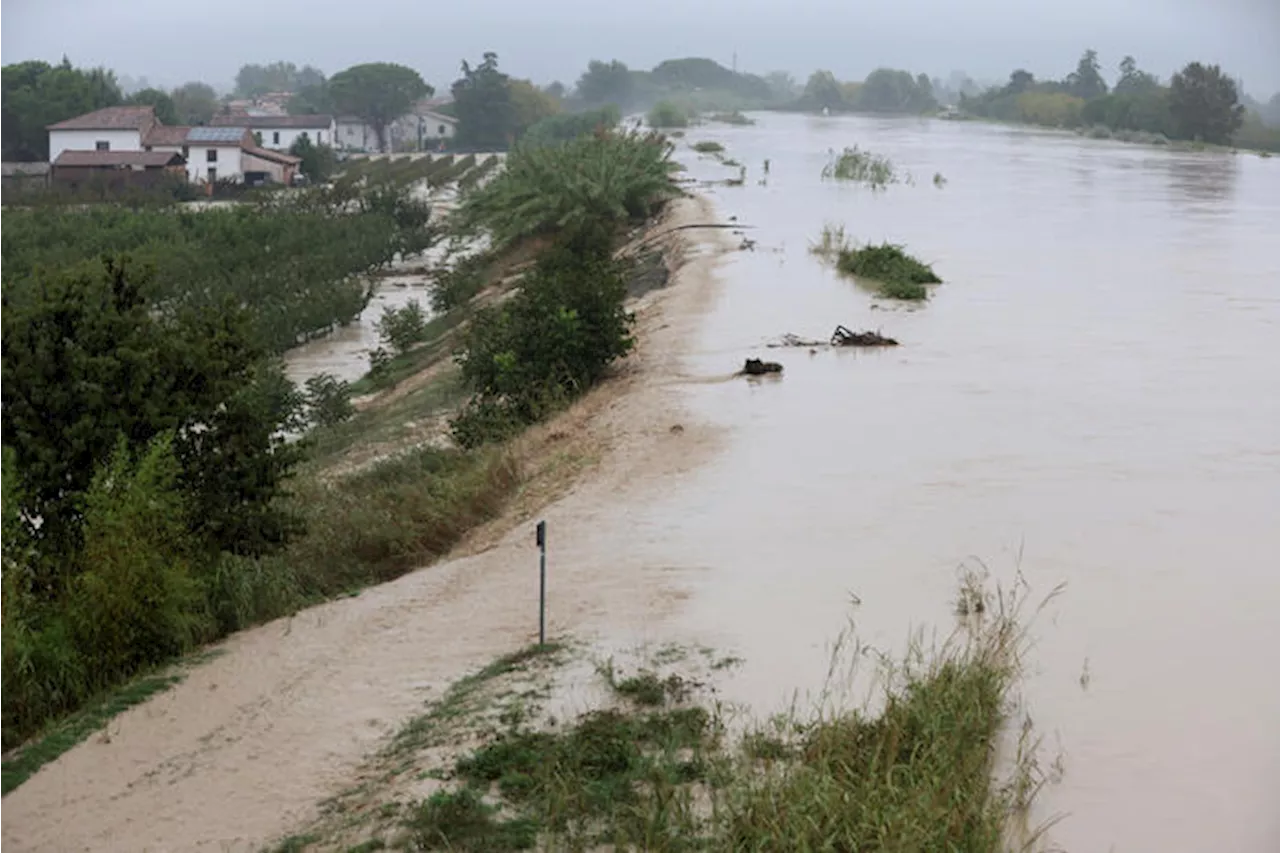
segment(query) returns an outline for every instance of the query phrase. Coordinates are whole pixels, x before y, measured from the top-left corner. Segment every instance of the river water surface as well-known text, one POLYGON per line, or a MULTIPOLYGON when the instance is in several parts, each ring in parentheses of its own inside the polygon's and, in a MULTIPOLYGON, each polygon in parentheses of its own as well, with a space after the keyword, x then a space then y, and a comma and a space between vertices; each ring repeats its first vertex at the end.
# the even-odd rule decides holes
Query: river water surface
MULTIPOLYGON (((752 354, 784 362, 779 382, 689 383, 688 406, 728 431, 727 449, 655 503, 634 508, 635 547, 680 573, 692 593, 683 620, 747 659, 728 691, 763 712, 781 706, 787 689, 817 690, 826 674, 829 644, 851 616, 862 641, 901 651, 911 626, 949 630, 960 563, 980 559, 1006 585, 1019 568, 1040 598, 1064 581, 1067 589, 1034 622, 1024 692, 1049 764, 1060 755, 1063 778, 1043 792, 1035 819, 1065 815, 1050 837, 1072 851, 1280 851, 1280 475, 1280 162, 1248 154, 1182 153, 988 125, 931 121, 763 115, 756 126, 693 128, 686 141, 714 137, 750 170, 745 186, 712 189, 721 212, 751 226, 758 246, 721 266, 722 292, 704 324, 689 371, 699 378, 726 374, 752 354), (899 242, 933 265, 946 282, 917 311, 884 304, 823 266, 806 251, 826 221, 842 223, 857 240, 899 242), (820 181, 828 150, 855 144, 889 156, 917 182, 879 192, 820 181), (787 332, 824 339, 836 324, 884 330, 903 346, 874 352, 763 348, 765 340, 787 332)), ((734 177, 737 172, 704 158, 690 164, 695 177, 734 177)))

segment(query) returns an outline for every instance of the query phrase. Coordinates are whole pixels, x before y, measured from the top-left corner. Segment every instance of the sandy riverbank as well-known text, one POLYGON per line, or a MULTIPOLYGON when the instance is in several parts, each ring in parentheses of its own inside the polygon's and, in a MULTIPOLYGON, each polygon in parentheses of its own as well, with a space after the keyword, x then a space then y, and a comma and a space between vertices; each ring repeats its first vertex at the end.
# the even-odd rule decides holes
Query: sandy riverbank
MULTIPOLYGON (((606 642, 648 631, 678 604, 683 591, 661 567, 632 565, 626 556, 627 504, 710 456, 720 439, 715 430, 688 421, 679 402, 684 358, 700 318, 714 299, 716 258, 732 248, 722 235, 694 230, 671 234, 679 264, 668 287, 648 294, 636 303, 638 347, 618 375, 557 419, 530 432, 519 448, 537 472, 503 518, 470 536, 455 557, 349 599, 333 602, 234 636, 218 647, 221 653, 171 690, 113 720, 108 728, 53 762, 4 800, 3 844, 11 850, 255 850, 314 818, 319 802, 345 788, 359 762, 406 718, 468 671, 528 643, 536 633, 530 521, 535 511, 551 526, 555 576, 550 620, 551 632, 606 642), (565 454, 596 461, 571 488, 559 466, 536 461, 565 454)), ((674 202, 658 230, 714 219, 709 202, 696 198, 674 202)))

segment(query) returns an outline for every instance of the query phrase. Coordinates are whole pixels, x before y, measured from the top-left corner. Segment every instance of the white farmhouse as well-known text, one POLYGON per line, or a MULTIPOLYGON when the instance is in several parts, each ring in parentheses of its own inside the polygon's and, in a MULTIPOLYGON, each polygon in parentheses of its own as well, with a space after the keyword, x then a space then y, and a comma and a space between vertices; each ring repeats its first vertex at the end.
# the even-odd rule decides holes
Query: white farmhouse
POLYGON ((57 160, 64 150, 90 151, 143 151, 142 139, 157 123, 153 106, 116 106, 102 109, 48 126, 50 162, 57 160))
POLYGON ((190 127, 185 138, 188 178, 193 183, 216 183, 220 181, 245 182, 253 184, 272 182, 289 184, 300 162, 298 157, 256 146, 251 129, 243 127, 190 127))
POLYGON ((218 115, 213 117, 211 125, 217 127, 246 127, 255 135, 260 135, 262 148, 288 151, 298 139, 306 137, 315 145, 335 146, 335 119, 329 115, 218 115))
MULTIPOLYGON (((439 142, 450 140, 456 135, 457 119, 440 113, 415 107, 414 109, 389 124, 385 131, 388 148, 393 151, 433 149, 439 142)), ((377 135, 374 129, 360 118, 353 116, 338 116, 336 123, 335 148, 351 151, 380 152, 377 135)))

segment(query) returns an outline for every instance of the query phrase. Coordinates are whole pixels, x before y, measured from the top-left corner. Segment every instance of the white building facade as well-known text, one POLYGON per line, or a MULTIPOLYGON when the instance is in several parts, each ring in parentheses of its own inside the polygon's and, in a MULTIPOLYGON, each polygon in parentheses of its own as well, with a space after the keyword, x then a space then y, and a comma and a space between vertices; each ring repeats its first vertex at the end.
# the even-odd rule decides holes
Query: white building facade
POLYGON ((306 137, 312 144, 336 147, 334 117, 327 115, 220 115, 213 118, 211 125, 217 127, 247 127, 256 138, 260 138, 262 147, 276 150, 287 151, 300 139, 306 137))
POLYGON ((142 151, 142 138, 156 123, 153 107, 110 107, 47 126, 49 138, 49 160, 54 162, 64 150, 95 151, 142 151))

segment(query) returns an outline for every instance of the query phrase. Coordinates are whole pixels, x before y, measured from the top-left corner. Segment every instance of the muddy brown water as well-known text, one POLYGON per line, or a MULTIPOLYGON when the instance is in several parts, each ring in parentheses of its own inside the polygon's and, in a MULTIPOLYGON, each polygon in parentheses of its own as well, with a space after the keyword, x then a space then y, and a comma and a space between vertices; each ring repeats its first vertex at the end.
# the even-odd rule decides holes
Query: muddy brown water
MULTIPOLYGON (((1004 127, 954 122, 766 115, 754 127, 691 129, 685 142, 714 138, 750 170, 745 186, 712 189, 720 211, 754 227, 755 251, 739 253, 721 267, 722 294, 705 321, 688 369, 701 376, 729 372, 753 355, 784 363, 780 381, 697 384, 686 391, 692 411, 729 431, 726 449, 658 501, 634 509, 635 549, 678 570, 692 593, 679 621, 747 659, 726 694, 763 712, 782 706, 786 689, 817 690, 826 675, 829 644, 850 616, 862 641, 900 651, 912 626, 947 633, 960 563, 982 561, 1006 585, 1019 567, 1036 595, 1067 586, 1034 623, 1024 695, 1044 745, 1045 769, 1060 755, 1064 777, 1043 792, 1034 819, 1065 815, 1049 837, 1072 851, 1280 850, 1280 685, 1274 675, 1280 647, 1280 162, 1247 154, 1183 153, 1004 127), (883 306, 807 254, 825 221, 843 223, 855 240, 902 242, 946 279, 931 302, 916 310, 883 306), (819 180, 828 150, 856 144, 888 156, 917 181, 878 193, 819 180), (837 324, 882 330, 903 345, 878 352, 764 349, 765 340, 788 332, 823 340, 837 324)), ((702 157, 688 172, 698 178, 736 177, 736 171, 702 157)))

